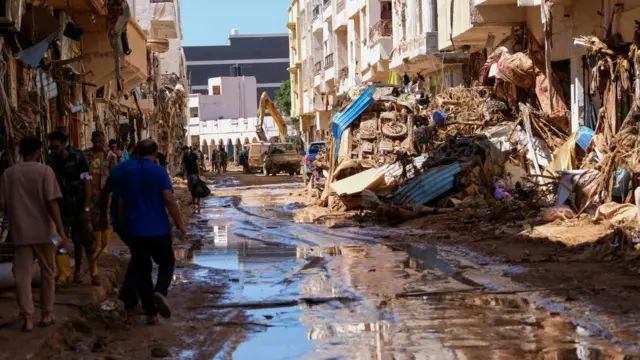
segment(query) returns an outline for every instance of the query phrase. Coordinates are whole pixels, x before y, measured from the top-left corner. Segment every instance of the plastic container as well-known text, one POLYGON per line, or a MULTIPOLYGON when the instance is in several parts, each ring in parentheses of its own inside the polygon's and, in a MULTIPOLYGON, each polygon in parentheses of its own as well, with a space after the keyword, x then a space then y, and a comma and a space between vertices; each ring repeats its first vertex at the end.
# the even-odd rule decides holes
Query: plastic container
POLYGON ((60 254, 66 254, 67 252, 67 250, 61 247, 61 242, 62 242, 61 238, 58 233, 54 233, 52 236, 52 241, 57 248, 57 252, 60 254))

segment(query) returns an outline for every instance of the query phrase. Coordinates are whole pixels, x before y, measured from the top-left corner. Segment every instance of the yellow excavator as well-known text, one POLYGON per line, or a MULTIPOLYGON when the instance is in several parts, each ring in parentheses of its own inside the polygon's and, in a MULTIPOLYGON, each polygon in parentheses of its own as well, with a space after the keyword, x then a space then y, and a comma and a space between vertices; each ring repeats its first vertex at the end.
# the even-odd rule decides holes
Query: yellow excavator
POLYGON ((263 92, 261 96, 259 101, 258 112, 258 122, 256 128, 256 130, 259 140, 265 142, 269 141, 263 128, 265 113, 267 110, 270 113, 279 131, 280 142, 285 143, 286 141, 287 128, 282 116, 268 95, 267 92, 263 92))
POLYGON ((250 165, 259 161, 262 165, 264 175, 275 175, 279 172, 287 172, 291 175, 299 173, 302 165, 302 157, 299 152, 304 149, 304 144, 302 140, 299 136, 287 136, 287 127, 283 117, 274 104, 266 92, 263 92, 259 100, 258 113, 258 122, 256 126, 256 132, 261 142, 270 142, 264 129, 264 117, 267 110, 274 120, 279 132, 279 143, 274 144, 270 144, 268 150, 263 154, 255 154, 261 157, 257 159, 251 153, 250 148, 249 161, 250 165))

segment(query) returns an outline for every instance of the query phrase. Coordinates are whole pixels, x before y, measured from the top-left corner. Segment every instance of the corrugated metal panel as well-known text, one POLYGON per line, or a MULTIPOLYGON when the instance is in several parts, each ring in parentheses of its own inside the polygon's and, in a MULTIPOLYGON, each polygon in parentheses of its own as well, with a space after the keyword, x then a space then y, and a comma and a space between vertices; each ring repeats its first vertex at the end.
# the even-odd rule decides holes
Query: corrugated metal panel
POLYGON ((375 87, 369 87, 352 103, 346 108, 344 112, 338 113, 333 116, 333 121, 331 125, 331 128, 334 139, 336 140, 335 155, 337 157, 341 136, 345 129, 374 101, 372 96, 375 91, 375 87))
MULTIPOLYGON (((400 163, 396 163, 387 165, 377 168, 377 171, 385 176, 385 180, 388 184, 392 180, 398 178, 402 173, 402 167, 400 163)), ((426 157, 421 156, 413 158, 413 161, 416 167, 421 168, 422 164, 426 161, 426 157)), ((413 172, 413 168, 409 168, 407 171, 407 175, 409 179, 413 178, 414 176, 413 172)))
POLYGON ((398 190, 394 197, 394 202, 401 205, 412 204, 425 204, 452 189, 454 185, 454 176, 461 171, 459 163, 454 163, 446 166, 442 166, 432 169, 411 182, 406 186, 398 190))

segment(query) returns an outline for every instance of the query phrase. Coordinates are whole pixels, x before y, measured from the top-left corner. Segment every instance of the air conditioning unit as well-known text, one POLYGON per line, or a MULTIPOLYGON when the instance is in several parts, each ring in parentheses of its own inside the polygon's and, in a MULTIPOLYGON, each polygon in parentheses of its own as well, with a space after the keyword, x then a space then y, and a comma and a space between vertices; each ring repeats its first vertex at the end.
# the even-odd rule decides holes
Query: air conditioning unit
POLYGON ((15 32, 20 31, 21 26, 21 22, 22 16, 24 12, 24 0, 0 0, 0 28, 15 32))

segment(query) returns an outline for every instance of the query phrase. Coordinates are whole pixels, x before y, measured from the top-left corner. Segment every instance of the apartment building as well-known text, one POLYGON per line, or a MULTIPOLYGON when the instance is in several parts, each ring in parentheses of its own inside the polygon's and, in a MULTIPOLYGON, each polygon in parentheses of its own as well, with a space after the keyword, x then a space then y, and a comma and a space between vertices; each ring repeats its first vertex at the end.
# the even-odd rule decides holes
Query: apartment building
POLYGON ((187 63, 187 69, 190 79, 192 93, 208 94, 208 79, 215 77, 242 76, 251 76, 257 79, 256 101, 265 90, 273 98, 276 90, 280 87, 281 83, 290 77, 287 71, 289 61, 288 56, 289 39, 287 34, 240 34, 237 29, 233 29, 229 36, 229 41, 228 45, 202 46, 185 46, 185 51, 187 63))
POLYGON ((292 87, 292 116, 301 117, 301 131, 311 140, 319 139, 327 135, 334 105, 340 97, 344 97, 350 88, 365 83, 383 83, 388 81, 390 59, 393 48, 392 11, 392 2, 383 0, 293 0, 289 8, 289 22, 290 68, 292 87))

